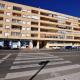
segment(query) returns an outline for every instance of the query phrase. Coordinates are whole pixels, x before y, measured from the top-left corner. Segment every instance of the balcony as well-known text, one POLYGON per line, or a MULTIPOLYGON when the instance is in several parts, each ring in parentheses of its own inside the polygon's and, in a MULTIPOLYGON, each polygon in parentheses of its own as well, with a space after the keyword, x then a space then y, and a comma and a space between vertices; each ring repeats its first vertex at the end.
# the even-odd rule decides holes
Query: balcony
POLYGON ((64 29, 71 30, 73 28, 69 26, 57 26, 57 28, 64 29))
POLYGON ((57 23, 59 21, 55 19, 50 19, 45 17, 40 17, 40 20, 45 21, 57 23))
POLYGON ((52 33, 57 33, 58 31, 58 30, 46 29, 42 29, 41 27, 40 32, 52 33))
POLYGON ((13 6, 13 10, 20 11, 23 9, 21 7, 13 6))
POLYGON ((13 25, 12 24, 11 29, 16 30, 22 30, 22 26, 17 25, 13 25))
POLYGON ((31 37, 38 37, 38 34, 31 34, 31 37))
POLYGON ((71 22, 66 21, 65 24, 67 25, 71 25, 71 22))
POLYGON ((0 28, 3 28, 3 24, 0 24, 0 28))
POLYGON ((20 37, 21 35, 21 33, 19 32, 11 32, 11 36, 15 36, 20 37))
POLYGON ((52 35, 48 34, 50 35, 46 34, 48 35, 44 34, 40 34, 40 37, 43 38, 51 38, 55 39, 59 37, 58 36, 52 35))
POLYGON ((38 28, 32 27, 31 26, 31 31, 38 31, 38 28))
POLYGON ((15 23, 21 24, 23 22, 21 20, 17 19, 12 19, 12 22, 15 23))
POLYGON ((4 11, 2 10, 0 10, 0 14, 4 14, 4 11))
POLYGON ((5 4, 1 4, 0 2, 0 9, 4 9, 5 8, 5 4))
POLYGON ((38 25, 38 22, 33 22, 32 20, 31 25, 38 25))
POLYGON ((80 37, 74 37, 75 40, 80 40, 80 37))
POLYGON ((78 31, 80 31, 80 28, 73 28, 73 30, 78 31))
POLYGON ((12 13, 13 16, 17 17, 21 17, 21 14, 19 13, 12 13))
POLYGON ((55 24, 53 24, 41 22, 40 25, 41 26, 48 27, 52 27, 55 28, 53 27, 57 28, 57 25, 55 24))
POLYGON ((31 10, 31 13, 37 14, 40 13, 36 10, 31 10))
POLYGON ((0 17, 0 23, 2 20, 2 23, 4 19, 3 18, 3 17, 0 17))
POLYGON ((2 31, 0 29, 0 36, 2 36, 2 31))

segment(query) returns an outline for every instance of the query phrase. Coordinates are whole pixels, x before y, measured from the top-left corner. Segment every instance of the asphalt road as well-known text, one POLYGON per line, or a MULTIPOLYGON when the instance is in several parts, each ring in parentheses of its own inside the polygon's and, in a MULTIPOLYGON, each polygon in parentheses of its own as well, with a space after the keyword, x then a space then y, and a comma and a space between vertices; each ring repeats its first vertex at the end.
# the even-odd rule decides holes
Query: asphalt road
POLYGON ((40 63, 38 62, 49 60, 50 62, 33 80, 80 80, 80 75, 79 77, 80 73, 80 50, 50 50, 43 49, 39 50, 0 50, 0 80, 29 80, 31 76, 37 72, 40 68, 42 66, 38 65, 40 63))

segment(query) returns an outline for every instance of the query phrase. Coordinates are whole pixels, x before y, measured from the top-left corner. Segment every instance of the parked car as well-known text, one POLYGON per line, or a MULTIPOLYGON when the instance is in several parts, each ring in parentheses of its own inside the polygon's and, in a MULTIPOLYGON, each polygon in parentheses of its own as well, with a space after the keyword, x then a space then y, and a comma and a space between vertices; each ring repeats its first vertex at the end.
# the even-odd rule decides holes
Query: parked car
POLYGON ((56 46, 51 47, 54 49, 60 49, 60 47, 56 46))

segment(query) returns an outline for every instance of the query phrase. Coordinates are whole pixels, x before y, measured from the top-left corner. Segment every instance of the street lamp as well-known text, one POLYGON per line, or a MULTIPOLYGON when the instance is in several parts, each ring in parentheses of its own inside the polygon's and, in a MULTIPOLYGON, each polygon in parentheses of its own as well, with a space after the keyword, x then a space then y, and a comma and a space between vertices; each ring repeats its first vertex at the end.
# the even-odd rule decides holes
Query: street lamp
POLYGON ((41 67, 29 80, 33 80, 34 76, 35 78, 37 74, 47 65, 50 61, 46 60, 48 61, 42 61, 38 64, 42 66, 41 67))

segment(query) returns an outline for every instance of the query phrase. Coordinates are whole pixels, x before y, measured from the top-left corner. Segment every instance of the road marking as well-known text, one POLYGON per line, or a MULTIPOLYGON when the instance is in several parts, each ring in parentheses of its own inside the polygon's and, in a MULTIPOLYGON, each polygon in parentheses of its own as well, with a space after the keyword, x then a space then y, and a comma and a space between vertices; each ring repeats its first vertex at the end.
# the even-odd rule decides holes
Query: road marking
MULTIPOLYGON (((39 74, 51 73, 49 72, 54 73, 57 71, 60 71, 72 69, 75 68, 73 69, 78 68, 80 68, 80 65, 78 64, 73 65, 61 66, 54 68, 43 69, 39 74)), ((10 79, 17 78, 21 77, 30 76, 36 73, 37 70, 31 70, 33 71, 28 71, 18 72, 8 73, 5 78, 6 79, 10 79)))
POLYGON ((58 77, 47 79, 44 80, 80 80, 80 72, 76 72, 78 73, 73 73, 71 74, 58 77))
MULTIPOLYGON (((9 69, 18 69, 31 67, 39 67, 41 65, 35 64, 31 64, 29 65, 19 65, 13 66, 9 69)), ((47 65, 55 65, 62 64, 71 63, 71 61, 61 61, 57 62, 52 62, 47 65)))
MULTIPOLYGON (((32 63, 36 62, 45 61, 45 60, 34 60, 36 59, 28 61, 27 60, 25 61, 20 61, 16 60, 12 63, 14 64, 18 64, 25 63, 32 63)), ((58 61, 61 60, 59 61, 65 60, 63 58, 59 58, 57 59, 46 59, 46 60, 53 61, 58 61)))
POLYGON ((7 58, 11 56, 11 54, 9 54, 7 55, 1 59, 0 58, 0 63, 4 62, 7 58))
MULTIPOLYGON (((22 61, 14 60, 16 61, 12 63, 14 64, 18 64, 25 63, 30 63, 43 61, 47 60, 52 61, 57 61, 61 60, 59 61, 65 60, 63 58, 60 58, 56 59, 49 59, 41 60, 43 59, 39 60, 34 60, 36 59, 29 61, 25 60, 27 61, 22 61)), ((22 59, 20 60, 24 60, 26 59, 22 59)))
POLYGON ((76 55, 76 52, 80 52, 80 51, 60 51, 56 52, 55 51, 51 52, 48 53, 75 53, 76 55))
POLYGON ((4 80, 4 78, 0 78, 0 80, 4 80))
POLYGON ((39 59, 49 59, 53 58, 51 59, 56 58, 60 58, 55 56, 53 57, 42 57, 34 58, 30 58, 26 57, 28 58, 24 57, 26 58, 20 57, 18 57, 14 60, 28 60, 39 59))
POLYGON ((80 56, 80 55, 61 55, 61 57, 68 57, 71 56, 69 57, 74 56, 80 56))

